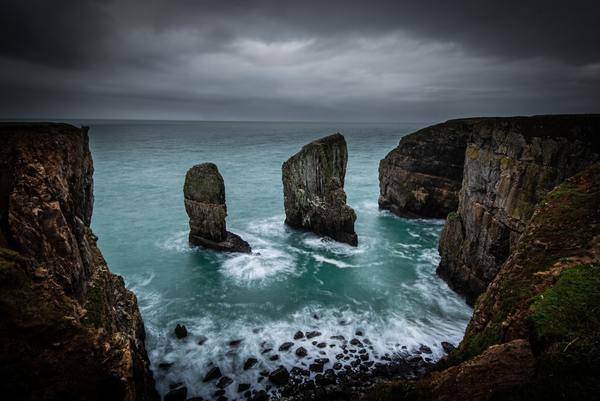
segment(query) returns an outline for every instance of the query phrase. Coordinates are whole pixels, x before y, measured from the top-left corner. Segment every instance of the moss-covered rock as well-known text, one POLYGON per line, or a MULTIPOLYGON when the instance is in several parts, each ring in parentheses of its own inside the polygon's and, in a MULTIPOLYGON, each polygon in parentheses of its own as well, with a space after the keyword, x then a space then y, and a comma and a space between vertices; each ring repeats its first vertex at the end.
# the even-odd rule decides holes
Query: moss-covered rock
POLYGON ((282 176, 284 192, 284 204, 286 215, 286 224, 292 227, 310 230, 317 234, 327 236, 339 241, 356 246, 358 241, 354 228, 356 217, 354 210, 346 204, 346 195, 344 191, 344 184, 347 160, 347 147, 344 137, 338 133, 312 142, 306 145, 297 153, 285 162, 282 167, 282 176))
POLYGON ((185 209, 190 219, 190 229, 189 240, 191 244, 222 251, 241 252, 251 253, 250 245, 239 236, 226 230, 226 217, 227 213, 224 181, 216 165, 212 163, 204 163, 192 167, 187 172, 183 188, 185 209))

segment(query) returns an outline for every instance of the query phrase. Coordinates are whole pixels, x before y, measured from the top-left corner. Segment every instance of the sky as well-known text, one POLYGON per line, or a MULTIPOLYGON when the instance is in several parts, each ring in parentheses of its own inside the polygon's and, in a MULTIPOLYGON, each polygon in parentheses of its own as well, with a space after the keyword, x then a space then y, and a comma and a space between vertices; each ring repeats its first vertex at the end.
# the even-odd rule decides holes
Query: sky
POLYGON ((79 119, 287 120, 300 121, 439 121, 458 117, 600 112, 600 1, 487 1, 483 0, 359 1, 266 0, 260 1, 145 0, 1 0, 0 13, 0 118, 79 119))

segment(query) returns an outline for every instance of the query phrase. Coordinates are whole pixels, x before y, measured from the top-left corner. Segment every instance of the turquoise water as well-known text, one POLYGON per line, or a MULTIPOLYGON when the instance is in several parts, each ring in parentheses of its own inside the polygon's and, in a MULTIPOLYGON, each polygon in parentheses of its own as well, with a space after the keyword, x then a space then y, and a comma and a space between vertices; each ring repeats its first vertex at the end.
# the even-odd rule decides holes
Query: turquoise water
MULTIPOLYGON (((418 348, 421 343, 432 347, 434 359, 442 356, 440 341, 460 342, 472 310, 434 274, 438 262, 437 243, 443 222, 438 220, 406 220, 378 210, 378 163, 405 134, 420 128, 420 124, 251 123, 189 122, 92 122, 89 139, 95 164, 95 200, 93 228, 99 237, 99 245, 112 271, 122 275, 130 289, 136 293, 146 326, 148 350, 161 395, 167 392, 169 383, 185 382, 189 395, 210 396, 215 390, 214 384, 203 384, 201 379, 213 363, 237 382, 254 382, 262 369, 272 370, 278 366, 301 366, 293 352, 276 352, 281 343, 291 340, 295 331, 319 330, 319 342, 338 334, 350 339, 358 329, 373 342, 373 358, 418 348), (360 240, 357 248, 321 239, 309 233, 295 231, 284 226, 281 164, 308 142, 339 130, 348 142, 349 161, 346 179, 348 202, 358 214, 356 229, 360 240), (182 186, 186 171, 191 165, 209 161, 216 163, 225 180, 228 211, 228 229, 244 237, 252 246, 254 255, 221 254, 187 246, 188 219, 183 206, 182 186), (184 323, 191 334, 184 340, 175 339, 172 332, 177 323, 184 323), (243 371, 242 365, 250 355, 260 360, 257 368, 243 371), (163 361, 175 363, 168 371, 155 368, 163 361), (230 347, 229 341, 243 339, 239 347, 230 347), (209 338, 203 345, 196 344, 200 335, 209 338), (262 348, 275 348, 271 353, 261 354, 262 348), (281 357, 275 362, 268 358, 276 353, 281 357)), ((304 340, 311 358, 327 355, 333 360, 339 346, 320 349, 304 340)), ((231 400, 237 397, 236 383, 226 389, 231 400)))

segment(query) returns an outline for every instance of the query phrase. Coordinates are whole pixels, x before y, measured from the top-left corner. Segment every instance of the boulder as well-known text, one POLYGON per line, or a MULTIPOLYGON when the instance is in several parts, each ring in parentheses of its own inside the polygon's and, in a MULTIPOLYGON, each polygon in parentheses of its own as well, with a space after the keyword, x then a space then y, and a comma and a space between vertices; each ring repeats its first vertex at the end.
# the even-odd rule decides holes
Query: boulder
POLYGON ((347 146, 344 138, 341 134, 337 133, 312 142, 306 145, 297 153, 285 162, 282 167, 282 174, 284 193, 284 204, 286 216, 286 224, 295 228, 309 230, 319 235, 329 237, 335 240, 356 246, 359 241, 354 229, 356 217, 354 210, 346 204, 346 195, 344 191, 344 184, 347 161, 347 146))
POLYGON ((187 172, 184 185, 184 202, 187 213, 190 219, 190 231, 189 238, 190 244, 221 251, 250 253, 251 249, 248 243, 238 236, 226 230, 226 217, 227 213, 224 181, 215 164, 211 163, 204 163, 192 167, 187 172))

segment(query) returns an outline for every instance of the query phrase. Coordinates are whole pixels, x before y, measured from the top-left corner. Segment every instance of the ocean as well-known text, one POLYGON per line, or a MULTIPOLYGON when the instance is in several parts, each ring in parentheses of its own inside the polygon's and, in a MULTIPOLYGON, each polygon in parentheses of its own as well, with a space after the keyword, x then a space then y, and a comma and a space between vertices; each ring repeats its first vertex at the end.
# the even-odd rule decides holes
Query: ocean
POLYGON ((341 349, 333 336, 368 338, 370 358, 375 361, 417 350, 421 344, 431 347, 433 361, 443 355, 440 341, 460 342, 472 311, 434 272, 439 261, 437 246, 443 220, 402 219, 378 208, 378 163, 404 135, 428 124, 410 123, 351 123, 104 121, 84 121, 90 128, 90 145, 95 165, 94 180, 95 201, 92 227, 99 238, 99 245, 112 271, 124 277, 127 287, 136 293, 147 330, 147 347, 160 394, 165 395, 170 384, 182 382, 188 387, 188 396, 212 397, 217 387, 201 380, 210 368, 216 366, 235 383, 225 389, 228 399, 238 399, 237 383, 251 383, 254 389, 264 388, 266 380, 258 384, 259 371, 292 366, 306 367, 312 358, 329 358, 332 362, 341 349), (356 211, 359 246, 355 248, 285 227, 280 165, 309 141, 337 132, 344 134, 348 145, 348 165, 345 187, 349 204, 356 211), (225 180, 228 214, 226 226, 251 244, 254 254, 224 254, 188 246, 188 218, 184 208, 182 187, 187 169, 201 162, 215 162, 225 180), (319 331, 322 335, 310 340, 293 340, 295 331, 319 331), (177 323, 186 325, 190 335, 178 341, 173 332, 177 323), (243 363, 251 356, 259 361, 253 369, 243 370, 243 363), (300 360, 293 351, 299 346, 307 348, 309 356, 300 360), (281 343, 295 342, 289 351, 277 351, 281 343), (173 363, 169 369, 157 368, 160 363, 173 363))

